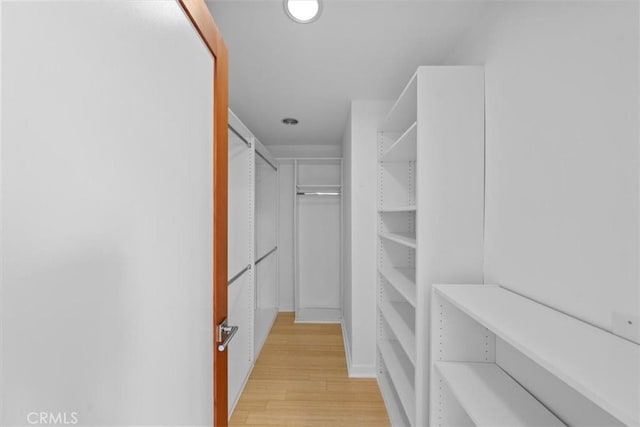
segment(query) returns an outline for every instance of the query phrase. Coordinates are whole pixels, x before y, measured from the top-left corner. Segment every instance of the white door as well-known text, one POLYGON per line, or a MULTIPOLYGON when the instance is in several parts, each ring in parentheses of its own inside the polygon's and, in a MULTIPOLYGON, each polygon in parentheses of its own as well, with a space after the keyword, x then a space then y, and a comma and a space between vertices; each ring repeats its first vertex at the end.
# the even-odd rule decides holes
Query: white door
POLYGON ((2 130, 1 153, 2 252, 1 315, 2 327, 0 425, 23 425, 50 420, 87 425, 212 425, 212 158, 213 58, 176 1, 108 1, 102 2, 2 2, 2 130))

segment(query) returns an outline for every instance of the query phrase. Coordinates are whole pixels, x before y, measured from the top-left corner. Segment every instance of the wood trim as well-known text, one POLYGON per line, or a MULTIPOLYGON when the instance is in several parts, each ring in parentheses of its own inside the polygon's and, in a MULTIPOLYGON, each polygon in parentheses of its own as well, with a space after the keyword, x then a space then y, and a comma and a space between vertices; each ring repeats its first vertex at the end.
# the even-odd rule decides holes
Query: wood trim
MULTIPOLYGON (((214 72, 214 111, 213 124, 214 128, 213 145, 213 310, 213 328, 214 334, 217 327, 227 316, 227 244, 228 222, 228 52, 223 39, 204 0, 178 0, 181 6, 215 59, 214 72)), ((228 423, 228 385, 227 374, 228 360, 227 351, 218 352, 215 335, 213 341, 213 425, 219 427, 226 427, 228 423)))
POLYGON ((223 49, 226 53, 226 47, 221 34, 204 0, 178 0, 180 4, 207 46, 217 60, 223 49))
MULTIPOLYGON (((227 318, 227 274, 228 192, 228 85, 227 54, 226 49, 223 44, 216 59, 214 111, 214 237, 214 294, 213 306, 214 328, 227 318), (219 67, 219 62, 225 65, 219 67)), ((226 427, 228 423, 228 388, 227 373, 228 351, 218 352, 214 344, 214 425, 220 427, 226 427)))

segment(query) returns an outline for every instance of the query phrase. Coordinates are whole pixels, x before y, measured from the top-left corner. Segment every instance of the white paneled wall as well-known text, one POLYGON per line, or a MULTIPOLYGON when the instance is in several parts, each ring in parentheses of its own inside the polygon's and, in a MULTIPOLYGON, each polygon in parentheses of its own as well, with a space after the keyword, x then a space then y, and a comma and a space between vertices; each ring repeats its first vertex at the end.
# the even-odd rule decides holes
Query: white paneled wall
POLYGON ((211 224, 213 59, 177 2, 110 2, 2 2, 2 297, 1 301, 2 327, 0 425, 27 425, 30 412, 50 411, 85 425, 212 425, 212 231, 211 224))

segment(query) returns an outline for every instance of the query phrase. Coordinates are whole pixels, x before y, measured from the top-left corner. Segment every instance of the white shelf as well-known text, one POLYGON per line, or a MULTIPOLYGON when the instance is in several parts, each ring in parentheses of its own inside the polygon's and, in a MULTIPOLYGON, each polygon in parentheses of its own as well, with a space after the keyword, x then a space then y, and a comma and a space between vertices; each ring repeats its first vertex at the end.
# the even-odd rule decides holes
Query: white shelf
POLYGON ((412 425, 414 425, 415 413, 415 394, 413 384, 413 379, 407 371, 407 367, 403 364, 398 346, 394 341, 379 341, 379 349, 384 363, 388 370, 394 387, 406 414, 412 425))
POLYGON ((382 131, 397 131, 401 132, 407 129, 411 123, 415 122, 417 117, 417 73, 415 73, 410 80, 384 120, 382 126, 382 131))
POLYGON ((383 302, 380 303, 380 309, 384 318, 389 325, 393 333, 398 340, 402 348, 413 365, 415 366, 416 356, 415 331, 413 309, 409 304, 398 302, 383 302))
POLYGON ((338 184, 297 184, 297 188, 315 188, 313 189, 320 188, 341 188, 342 186, 338 184))
POLYGON ((495 285, 434 285, 435 291, 456 307, 532 360, 625 424, 640 426, 640 346, 495 285))
POLYGON ((379 272, 415 309, 416 305, 416 296, 415 273, 415 268, 408 268, 393 267, 389 268, 380 268, 379 272))
POLYGON ((509 427, 514 426, 538 426, 543 427, 564 426, 564 424, 498 366, 492 363, 436 362, 436 368, 451 391, 467 414, 476 426, 494 427, 499 426, 509 427))
POLYGON ((380 157, 380 162, 409 161, 415 161, 417 152, 417 122, 414 122, 380 157))
POLYGON ((414 234, 408 233, 379 233, 379 236, 383 238, 400 244, 412 248, 416 249, 416 239, 414 234))
POLYGON ((341 310, 334 308, 299 308, 295 314, 295 323, 340 323, 341 319, 341 310))
MULTIPOLYGON (((377 376, 378 383, 387 411, 392 426, 402 426, 407 425, 407 418, 403 408, 400 403, 399 398, 392 383, 388 372, 383 372, 377 376)), ((384 365, 382 361, 383 369, 387 369, 384 365)))
POLYGON ((401 206, 389 207, 379 209, 378 213, 398 213, 411 212, 415 212, 416 210, 416 205, 409 205, 405 206, 401 206))

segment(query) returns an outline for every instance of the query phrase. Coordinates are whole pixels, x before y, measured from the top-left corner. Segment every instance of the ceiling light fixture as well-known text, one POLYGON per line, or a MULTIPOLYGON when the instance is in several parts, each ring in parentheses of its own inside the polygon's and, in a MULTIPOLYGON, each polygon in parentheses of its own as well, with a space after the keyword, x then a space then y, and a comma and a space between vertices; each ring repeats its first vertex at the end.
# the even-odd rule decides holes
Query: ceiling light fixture
POLYGON ((298 23, 311 23, 318 19, 321 12, 321 0, 284 0, 284 9, 289 18, 298 23))
POLYGON ((297 119, 293 118, 284 118, 283 120, 282 118, 282 123, 286 125, 296 125, 300 122, 297 119))

